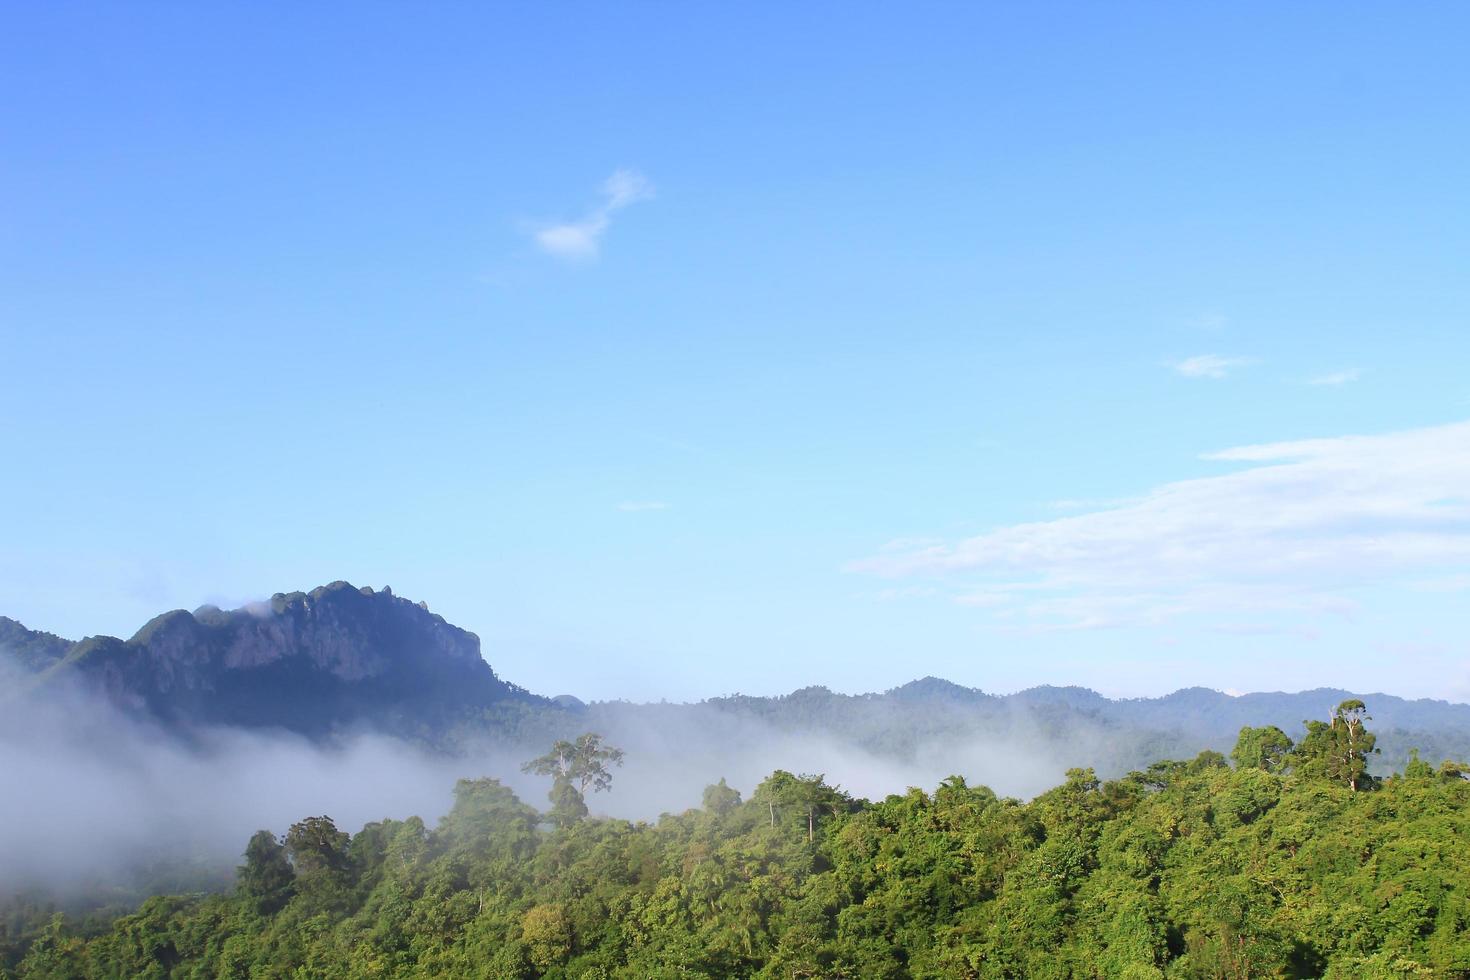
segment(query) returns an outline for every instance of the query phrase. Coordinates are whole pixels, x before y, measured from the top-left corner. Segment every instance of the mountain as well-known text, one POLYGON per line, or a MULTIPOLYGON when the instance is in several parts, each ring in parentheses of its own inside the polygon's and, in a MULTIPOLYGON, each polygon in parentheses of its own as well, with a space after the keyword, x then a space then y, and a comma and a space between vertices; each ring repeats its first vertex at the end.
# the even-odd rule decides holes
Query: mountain
POLYGON ((0 623, 0 644, 35 673, 32 686, 39 691, 74 684, 101 693, 123 709, 152 717, 170 727, 221 725, 282 728, 314 736, 362 726, 414 737, 438 730, 500 701, 544 702, 499 678, 481 656, 479 639, 418 604, 382 591, 336 582, 307 593, 276 594, 270 601, 226 612, 213 606, 167 612, 153 619, 128 640, 98 635, 76 643, 30 631, 8 619, 0 623))
MULTIPOLYGON (((1429 699, 1411 700, 1381 693, 1365 694, 1325 688, 1293 693, 1266 692, 1234 696, 1206 688, 1186 688, 1158 698, 1110 699, 1088 688, 1041 686, 1006 695, 997 695, 929 676, 880 693, 847 695, 814 686, 776 697, 729 696, 686 706, 694 731, 713 731, 729 716, 753 720, 789 732, 809 731, 839 734, 844 741, 881 755, 905 759, 936 743, 962 746, 978 739, 1000 739, 1042 750, 1065 765, 1091 766, 1109 777, 1160 758, 1187 758, 1206 748, 1229 753, 1242 727, 1276 725, 1296 740, 1308 719, 1326 720, 1334 706, 1352 697, 1366 701, 1382 754, 1374 764, 1377 771, 1401 768, 1414 748, 1427 759, 1470 758, 1470 705, 1429 699)), ((592 704, 589 719, 614 730, 626 714, 653 707, 592 704)))
POLYGON ((100 692, 123 709, 183 732, 203 724, 286 729, 317 738, 362 728, 452 746, 473 744, 486 736, 532 749, 592 729, 630 747, 657 737, 661 752, 690 755, 752 745, 773 733, 799 737, 813 735, 893 760, 910 761, 988 744, 1035 749, 1060 766, 1092 766, 1107 776, 1165 757, 1185 758, 1207 748, 1228 752, 1242 726, 1276 725, 1296 739, 1305 719, 1321 719, 1344 698, 1361 697, 1368 705, 1382 750, 1379 768, 1399 768, 1415 746, 1430 759, 1470 757, 1470 705, 1326 689, 1233 696, 1203 688, 1187 688, 1159 698, 1111 699, 1082 687, 1039 687, 1001 696, 929 676, 881 693, 846 695, 817 685, 774 697, 735 695, 689 704, 584 703, 568 693, 544 699, 500 679, 482 657, 478 638, 418 604, 382 591, 336 582, 307 593, 276 594, 271 600, 228 612, 211 606, 159 615, 127 640, 99 635, 75 643, 0 617, 0 646, 30 679, 15 687, 38 695, 77 684, 100 692))
POLYGON ((61 660, 75 644, 54 634, 31 630, 14 620, 0 615, 0 650, 8 653, 24 672, 39 672, 61 660))
POLYGON ((1086 689, 1038 687, 1009 697, 1032 705, 1063 704, 1117 724, 1157 731, 1175 732, 1221 750, 1227 750, 1241 727, 1275 725, 1295 737, 1306 720, 1328 720, 1335 705, 1353 697, 1366 702, 1383 750, 1383 764, 1400 767, 1411 748, 1418 748, 1426 758, 1465 757, 1470 754, 1470 705, 1431 699, 1406 699, 1382 693, 1357 693, 1329 687, 1299 692, 1263 692, 1235 695, 1200 687, 1182 689, 1161 697, 1111 700, 1086 689))

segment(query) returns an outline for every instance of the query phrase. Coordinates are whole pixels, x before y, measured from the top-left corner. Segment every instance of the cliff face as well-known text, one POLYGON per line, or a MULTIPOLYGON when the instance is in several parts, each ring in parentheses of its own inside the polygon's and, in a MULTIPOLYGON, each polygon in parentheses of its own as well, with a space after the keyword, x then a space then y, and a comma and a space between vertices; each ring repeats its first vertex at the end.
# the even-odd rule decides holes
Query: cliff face
POLYGON ((129 640, 95 636, 75 645, 42 675, 50 683, 70 678, 103 691, 114 703, 173 724, 219 724, 281 727, 313 735, 355 726, 372 727, 407 734, 429 731, 475 710, 506 699, 540 701, 499 679, 480 655, 479 638, 406 599, 339 582, 305 593, 276 594, 270 601, 226 612, 210 605, 191 613, 181 610, 158 615, 129 640))

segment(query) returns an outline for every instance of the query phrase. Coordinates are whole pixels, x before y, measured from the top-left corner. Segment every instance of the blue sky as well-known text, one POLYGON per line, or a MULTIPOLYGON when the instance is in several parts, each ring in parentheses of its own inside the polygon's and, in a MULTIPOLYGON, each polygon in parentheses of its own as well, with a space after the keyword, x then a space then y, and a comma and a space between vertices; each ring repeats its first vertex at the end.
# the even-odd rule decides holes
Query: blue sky
POLYGON ((1464 5, 800 5, 10 5, 0 21, 0 445, 0 612, 63 635, 129 634, 160 609, 247 600, 338 579, 394 588, 478 633, 501 675, 543 692, 644 699, 778 692, 813 682, 859 692, 933 673, 992 691, 1067 682, 1133 696, 1195 684, 1242 691, 1331 685, 1470 700, 1465 601, 1470 582, 1469 222, 1470 90, 1464 5))

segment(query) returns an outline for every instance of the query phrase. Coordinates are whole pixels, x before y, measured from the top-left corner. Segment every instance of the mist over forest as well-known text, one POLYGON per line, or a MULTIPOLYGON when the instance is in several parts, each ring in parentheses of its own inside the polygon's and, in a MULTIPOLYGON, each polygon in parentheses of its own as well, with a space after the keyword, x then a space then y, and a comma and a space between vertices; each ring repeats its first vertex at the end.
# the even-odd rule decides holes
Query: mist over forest
MULTIPOLYGON (((1035 689, 1003 698, 928 677, 882 694, 846 695, 812 687, 778 698, 731 696, 691 704, 595 702, 541 696, 500 680, 480 656, 478 640, 414 602, 383 591, 337 583, 229 611, 213 608, 162 614, 127 641, 95 636, 79 644, 3 621, 5 711, 0 714, 0 749, 13 791, 0 798, 0 818, 15 831, 0 841, 0 882, 67 895, 111 887, 121 895, 161 878, 190 888, 226 886, 248 835, 262 828, 279 832, 306 814, 327 814, 350 833, 373 821, 417 815, 432 823, 449 811, 456 779, 495 778, 533 806, 543 805, 549 785, 521 768, 554 741, 592 730, 626 753, 609 790, 588 800, 594 814, 643 822, 699 806, 704 788, 720 779, 746 794, 777 769, 819 776, 857 798, 875 800, 957 776, 1007 797, 1028 799, 1058 784, 1070 768, 1086 767, 1112 779, 1165 758, 1188 758, 1205 749, 1227 752, 1242 725, 1274 724, 1290 731, 1349 693, 1330 691, 1236 697, 1195 689, 1160 699, 1115 702, 1078 688, 1035 689)), ((1413 747, 1434 758, 1470 756, 1470 707, 1370 696, 1382 734, 1374 771, 1399 769, 1413 747)))
MULTIPOLYGON (((39 978, 214 975, 590 977, 867 976, 1373 977, 1460 975, 1469 969, 1470 879, 1456 855, 1470 829, 1470 764, 1447 760, 1436 767, 1412 751, 1402 766, 1384 766, 1367 704, 1351 696, 1299 728, 1244 724, 1225 752, 1207 748, 1126 768, 1133 756, 1202 740, 1178 730, 1123 725, 1095 695, 1074 689, 1001 699, 929 678, 880 695, 850 697, 810 688, 779 699, 732 698, 687 705, 577 702, 503 686, 469 713, 408 715, 380 701, 364 663, 389 672, 405 637, 393 615, 442 633, 421 607, 340 584, 231 617, 215 610, 159 618, 224 659, 160 662, 173 645, 157 620, 128 642, 68 645, 0 623, 11 637, 0 745, 11 790, 0 799, 0 976, 39 978), (190 686, 285 659, 296 681, 324 673, 365 689, 381 731, 324 679, 348 725, 207 723, 198 711, 248 707, 190 686), (253 667, 230 666, 242 640, 253 650, 253 667), (275 656, 261 658, 260 636, 273 637, 275 656)), ((1460 739, 1453 704, 1398 702, 1388 711, 1460 739)), ((1158 718, 1216 703, 1199 692, 1181 692, 1187 705, 1122 705, 1158 718)), ((1281 702, 1232 699, 1238 713, 1281 711, 1281 702)))
MULTIPOLYGON (((571 710, 545 704, 515 718, 518 731, 490 722, 419 740, 373 730, 368 722, 318 738, 276 727, 193 725, 184 730, 121 707, 96 690, 70 679, 7 698, 0 719, 0 750, 13 791, 0 796, 0 820, 15 831, 0 841, 0 879, 7 887, 36 884, 66 891, 126 883, 182 857, 200 880, 227 881, 248 835, 260 828, 282 829, 304 814, 325 813, 352 832, 373 820, 419 815, 432 822, 449 810, 455 780, 493 776, 532 802, 545 798, 546 781, 521 772, 521 765, 553 740, 583 726, 601 731, 627 753, 612 788, 592 801, 597 813, 639 821, 696 807, 705 786, 720 778, 748 791, 778 767, 819 774, 859 796, 877 798, 915 786, 929 786, 958 771, 1007 795, 1029 796, 1051 785, 1068 766, 1063 748, 1013 728, 958 742, 939 734, 904 741, 901 752, 873 750, 808 719, 781 722, 698 706, 601 704, 571 710)), ((25 684, 13 656, 4 683, 12 692, 25 684)), ((903 725, 906 713, 893 709, 892 725, 903 725)))
MULTIPOLYGON (((0 746, 12 790, 0 798, 0 818, 12 831, 0 844, 0 882, 87 887, 183 854, 203 869, 228 873, 238 861, 241 843, 259 828, 283 829, 304 814, 329 813, 342 828, 355 831, 370 821, 419 815, 432 822, 450 809, 452 784, 459 778, 495 777, 532 802, 544 799, 547 781, 521 773, 521 764, 544 747, 476 739, 450 753, 382 734, 355 731, 325 745, 286 731, 233 728, 198 728, 182 738, 150 721, 131 718, 104 701, 75 694, 48 703, 15 706, 0 719, 0 746)), ((721 777, 747 791, 777 767, 821 774, 859 796, 879 798, 912 785, 933 785, 954 771, 1013 795, 1028 796, 1050 784, 1061 771, 1058 761, 1028 754, 1025 744, 997 742, 946 753, 938 742, 922 746, 911 762, 878 756, 826 734, 792 735, 751 720, 731 719, 713 733, 695 718, 624 719, 606 729, 628 755, 610 791, 592 801, 597 813, 642 821, 697 806, 705 786, 721 777)))

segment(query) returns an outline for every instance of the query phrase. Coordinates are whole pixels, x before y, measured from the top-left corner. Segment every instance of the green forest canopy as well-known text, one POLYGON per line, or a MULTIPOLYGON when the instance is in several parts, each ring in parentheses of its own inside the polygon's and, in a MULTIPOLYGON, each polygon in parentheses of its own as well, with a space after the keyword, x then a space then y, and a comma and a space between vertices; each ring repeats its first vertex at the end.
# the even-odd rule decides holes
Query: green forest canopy
MULTIPOLYGON (((1063 784, 1027 803, 1004 798, 952 776, 929 794, 916 788, 875 803, 855 799, 819 777, 776 771, 746 799, 722 780, 707 789, 702 808, 649 823, 584 818, 580 792, 604 781, 569 779, 570 763, 539 766, 552 777, 553 823, 492 778, 458 782, 451 811, 431 830, 420 818, 372 823, 350 837, 323 815, 300 821, 280 839, 265 830, 250 839, 233 894, 155 898, 94 935, 79 934, 57 915, 10 939, 8 973, 18 977, 360 978, 393 977, 1034 977, 1470 977, 1470 767, 1456 762, 1434 767, 1414 757, 1403 772, 1380 780, 1366 771, 1375 743, 1362 702, 1343 702, 1329 722, 1311 722, 1298 743, 1276 728, 1243 728, 1230 761, 1213 751, 1102 782, 1089 770, 1071 770, 1063 784)), ((616 752, 593 738, 586 752, 616 752)))

